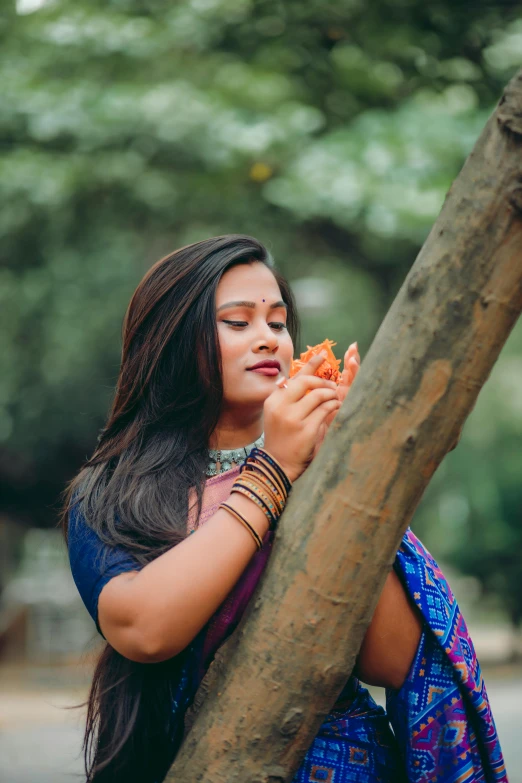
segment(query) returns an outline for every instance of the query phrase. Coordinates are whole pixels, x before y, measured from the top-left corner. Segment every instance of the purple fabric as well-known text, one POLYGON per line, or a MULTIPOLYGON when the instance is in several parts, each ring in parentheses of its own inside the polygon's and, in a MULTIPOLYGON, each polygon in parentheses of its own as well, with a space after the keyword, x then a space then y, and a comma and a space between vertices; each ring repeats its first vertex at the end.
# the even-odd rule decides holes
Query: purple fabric
POLYGON ((256 552, 230 594, 210 621, 203 647, 202 657, 199 663, 200 665, 199 676, 203 677, 214 656, 216 651, 228 636, 234 631, 238 624, 256 587, 268 560, 271 552, 274 535, 273 531, 267 531, 263 541, 263 548, 256 552))

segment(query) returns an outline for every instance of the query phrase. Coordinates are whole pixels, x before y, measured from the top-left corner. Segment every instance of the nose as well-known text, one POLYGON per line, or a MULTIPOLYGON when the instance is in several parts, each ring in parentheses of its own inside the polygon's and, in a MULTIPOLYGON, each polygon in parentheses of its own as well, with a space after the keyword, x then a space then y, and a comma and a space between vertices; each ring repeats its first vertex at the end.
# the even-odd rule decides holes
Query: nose
POLYGON ((256 341, 256 349, 259 350, 266 346, 271 352, 275 352, 278 348, 279 344, 279 335, 273 331, 273 329, 264 321, 260 326, 256 341))

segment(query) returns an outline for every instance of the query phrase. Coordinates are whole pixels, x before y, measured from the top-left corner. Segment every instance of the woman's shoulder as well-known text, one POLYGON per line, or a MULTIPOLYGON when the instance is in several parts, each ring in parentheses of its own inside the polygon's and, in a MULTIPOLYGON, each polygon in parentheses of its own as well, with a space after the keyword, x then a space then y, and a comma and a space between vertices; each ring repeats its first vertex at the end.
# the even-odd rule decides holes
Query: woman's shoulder
POLYGON ((80 558, 88 561, 94 567, 95 562, 97 570, 110 568, 116 563, 128 563, 129 568, 121 570, 134 570, 142 567, 138 559, 122 545, 113 545, 104 540, 102 536, 87 521, 81 500, 77 498, 71 504, 69 512, 68 542, 69 556, 71 560, 80 558))
POLYGON ((121 546, 112 546, 104 541, 101 537, 88 523, 83 510, 81 499, 77 495, 72 498, 69 510, 68 545, 69 558, 72 575, 82 599, 91 617, 97 622, 98 599, 102 589, 112 578, 125 572, 140 570, 143 566, 131 553, 121 546))

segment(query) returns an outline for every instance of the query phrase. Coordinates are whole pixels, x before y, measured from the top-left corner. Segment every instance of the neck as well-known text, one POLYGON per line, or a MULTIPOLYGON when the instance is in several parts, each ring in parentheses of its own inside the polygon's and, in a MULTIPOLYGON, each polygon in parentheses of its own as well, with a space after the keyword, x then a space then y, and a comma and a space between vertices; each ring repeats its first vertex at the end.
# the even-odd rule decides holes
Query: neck
POLYGON ((240 415, 235 412, 223 413, 215 429, 210 438, 209 444, 209 448, 225 450, 239 448, 247 445, 257 440, 261 435, 263 431, 263 410, 252 413, 247 412, 240 415))

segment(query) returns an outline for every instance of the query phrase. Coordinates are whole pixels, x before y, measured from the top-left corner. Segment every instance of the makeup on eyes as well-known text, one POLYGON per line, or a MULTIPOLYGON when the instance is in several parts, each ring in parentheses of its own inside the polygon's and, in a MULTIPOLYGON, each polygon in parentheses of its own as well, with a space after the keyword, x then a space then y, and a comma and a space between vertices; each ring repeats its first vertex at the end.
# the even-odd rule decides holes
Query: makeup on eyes
MULTIPOLYGON (((225 309, 234 308, 242 309, 245 308, 252 310, 256 310, 256 304, 254 301, 240 300, 236 300, 220 305, 215 312, 218 313, 225 309)), ((284 309, 286 313, 288 309, 286 304, 282 299, 269 304, 269 310, 284 309)), ((240 328, 248 325, 248 322, 231 319, 222 319, 223 322, 234 327, 240 328)), ((277 325, 277 331, 283 333, 286 328, 286 322, 271 322, 272 327, 277 325)), ((267 301, 264 298, 263 303, 267 301)))
MULTIPOLYGON (((235 321, 222 319, 223 323, 226 323, 230 325, 238 327, 247 326, 249 322, 239 321, 235 321)), ((279 322, 272 322, 268 325, 280 327, 279 331, 283 331, 286 327, 286 324, 279 322)))

